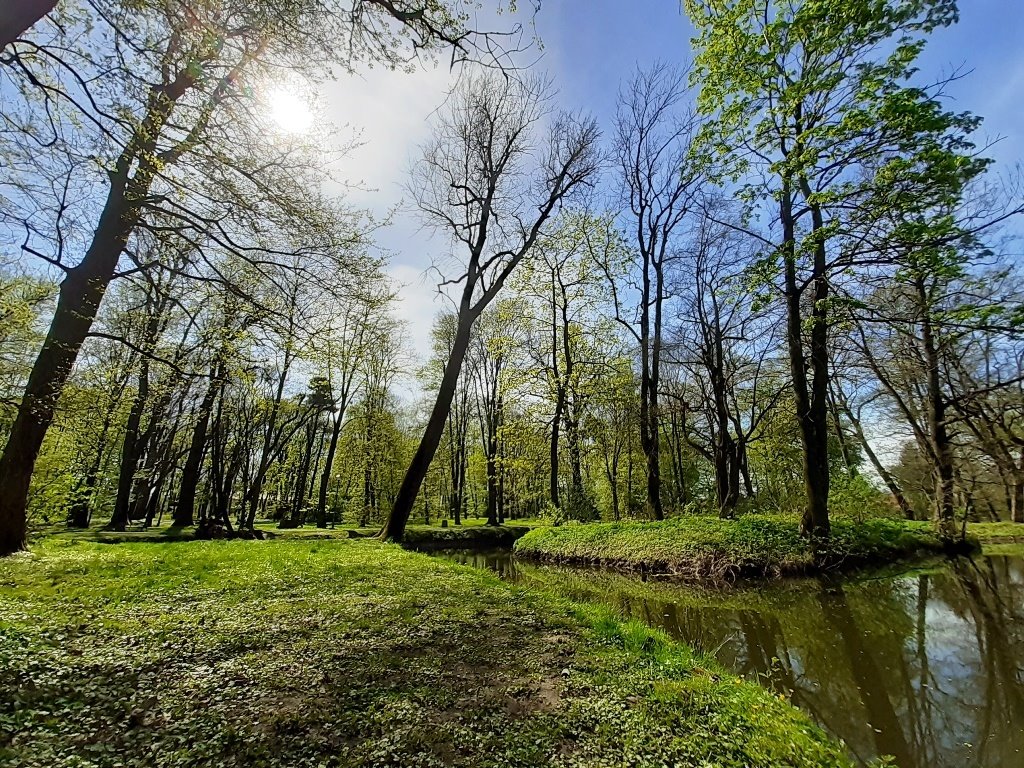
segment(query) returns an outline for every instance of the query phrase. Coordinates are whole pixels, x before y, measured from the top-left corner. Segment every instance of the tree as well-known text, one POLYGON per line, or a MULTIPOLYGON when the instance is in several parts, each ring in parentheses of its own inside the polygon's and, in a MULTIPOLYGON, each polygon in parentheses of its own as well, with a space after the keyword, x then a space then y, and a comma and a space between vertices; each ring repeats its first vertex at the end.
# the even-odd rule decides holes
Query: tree
POLYGON ((594 216, 584 211, 567 211, 562 213, 539 245, 537 257, 526 264, 517 277, 515 289, 526 301, 522 306, 524 320, 528 317, 531 336, 526 346, 543 380, 544 395, 553 406, 550 424, 549 493, 551 504, 558 509, 562 506, 560 483, 562 442, 565 438, 571 473, 569 491, 570 503, 581 502, 584 496, 582 473, 582 415, 607 371, 600 338, 614 336, 614 325, 602 318, 607 302, 602 271, 592 252, 620 245, 620 238, 611 216, 594 216))
POLYGON ((665 352, 684 377, 676 392, 668 391, 681 413, 683 438, 712 465, 717 508, 722 517, 732 517, 744 489, 750 496, 753 490, 746 458, 749 446, 756 438, 762 422, 778 402, 781 392, 777 376, 771 376, 777 346, 776 320, 758 306, 748 287, 748 270, 756 253, 756 241, 706 216, 697 226, 692 242, 673 280, 672 291, 680 298, 679 315, 665 352))
MULTIPOLYGON (((909 84, 927 32, 956 21, 955 0, 860 1, 822 0, 687 0, 686 9, 698 31, 694 80, 701 83, 699 108, 712 119, 700 139, 703 153, 724 158, 728 177, 752 179, 742 193, 747 202, 769 201, 776 207, 777 238, 766 240, 765 274, 773 280, 780 271, 787 321, 787 337, 793 393, 803 446, 806 507, 802 527, 805 534, 826 537, 829 532, 828 383, 829 313, 834 279, 879 257, 858 238, 863 220, 900 208, 904 212, 924 211, 949 195, 985 165, 973 158, 965 135, 978 125, 974 117, 943 111, 941 84, 925 89, 909 84)), ((917 231, 918 242, 934 236, 929 231, 917 231)))
POLYGON ((367 362, 375 345, 380 342, 381 327, 385 334, 390 323, 386 320, 387 308, 393 297, 390 293, 365 293, 341 304, 341 307, 331 307, 333 316, 327 320, 327 329, 319 331, 313 345, 320 348, 332 394, 329 444, 320 480, 316 508, 316 521, 319 528, 327 525, 327 497, 340 434, 345 422, 349 407, 357 393, 367 362))
POLYGON ((639 284, 635 317, 624 307, 629 300, 616 285, 616 278, 607 261, 603 261, 613 291, 616 319, 633 335, 639 347, 640 379, 640 439, 647 466, 647 514, 656 521, 665 518, 661 496, 659 395, 662 367, 664 304, 667 296, 666 279, 671 260, 678 255, 676 237, 699 197, 703 176, 698 165, 691 161, 691 145, 699 126, 698 116, 687 105, 686 73, 665 65, 658 65, 648 71, 638 71, 620 96, 616 118, 615 151, 620 188, 628 209, 623 227, 634 234, 639 284))
POLYGON ((382 536, 392 540, 401 540, 419 490, 440 441, 469 343, 471 327, 483 311, 497 296, 516 267, 530 254, 545 224, 563 201, 589 182, 598 167, 598 130, 593 120, 570 114, 551 115, 548 105, 551 92, 545 82, 534 78, 521 81, 492 74, 469 75, 453 96, 445 116, 439 122, 417 168, 412 191, 428 225, 447 233, 455 244, 465 250, 466 260, 443 285, 461 286, 455 335, 450 355, 421 442, 407 470, 382 536), (550 124, 542 131, 544 119, 550 124))
MULTIPOLYGON (((7 231, 23 230, 22 252, 38 256, 63 275, 50 328, 27 382, 0 464, 0 555, 25 546, 25 512, 32 471, 59 399, 123 255, 134 256, 134 239, 142 227, 174 228, 178 237, 199 246, 205 239, 256 262, 260 227, 275 230, 306 218, 298 230, 321 236, 332 224, 331 214, 314 221, 300 201, 319 197, 322 157, 302 168, 295 167, 295 147, 266 141, 267 127, 252 85, 271 81, 285 70, 317 80, 334 63, 350 69, 363 62, 400 66, 420 50, 450 47, 460 59, 480 50, 500 58, 504 49, 495 37, 467 29, 458 4, 396 0, 353 0, 349 3, 241 2, 237 0, 98 2, 95 7, 63 17, 49 36, 17 41, 4 50, 11 64, 1 71, 25 97, 4 114, 17 129, 3 134, 12 144, 1 148, 12 167, 0 220, 7 231), (72 232, 81 218, 65 215, 71 200, 97 223, 91 234, 72 232), (87 237, 80 259, 72 265, 69 244, 87 237), (92 197, 98 184, 106 190, 101 202, 92 197)), ((39 13, 5 18, 4 43, 19 36, 39 13)))

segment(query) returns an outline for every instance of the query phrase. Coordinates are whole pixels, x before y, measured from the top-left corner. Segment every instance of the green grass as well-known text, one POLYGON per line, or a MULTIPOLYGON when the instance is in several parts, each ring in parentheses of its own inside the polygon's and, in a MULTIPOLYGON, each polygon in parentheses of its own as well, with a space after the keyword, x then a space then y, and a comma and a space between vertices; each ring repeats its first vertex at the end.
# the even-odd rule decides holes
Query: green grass
POLYGON ((0 764, 27 766, 657 766, 849 766, 842 749, 789 704, 638 623, 617 621, 608 610, 571 604, 548 594, 508 585, 488 574, 370 540, 298 540, 101 544, 67 537, 38 543, 33 552, 0 561, 0 764))
POLYGON ((983 543, 1024 543, 1024 523, 1002 522, 993 523, 968 523, 968 532, 979 539, 983 543))
POLYGON ((983 545, 983 552, 985 556, 992 557, 1009 557, 1024 558, 1024 543, 1019 542, 1005 542, 987 543, 983 545))
MULTIPOLYGON (((544 524, 538 520, 511 521, 501 526, 487 526, 485 520, 474 519, 461 526, 450 525, 446 527, 412 523, 407 528, 406 543, 415 547, 449 547, 453 548, 472 547, 490 548, 497 547, 510 547, 514 541, 532 528, 544 524)), ((81 530, 69 530, 63 527, 54 526, 36 536, 35 540, 52 538, 95 541, 101 543, 147 542, 152 543, 186 541, 195 540, 195 527, 154 526, 149 528, 132 527, 123 532, 110 531, 97 527, 81 530)), ((255 527, 265 538, 308 541, 374 537, 381 530, 381 525, 359 527, 355 524, 339 525, 333 528, 320 528, 310 525, 297 528, 280 528, 273 521, 258 521, 255 527)))
POLYGON ((848 569, 871 564, 880 564, 945 550, 945 543, 935 535, 929 523, 878 519, 857 523, 834 519, 830 541, 813 549, 799 533, 798 521, 788 517, 748 514, 732 521, 710 516, 684 516, 661 522, 630 522, 583 524, 535 529, 515 543, 516 555, 543 561, 650 571, 697 579, 725 580, 740 577, 764 578, 848 569))

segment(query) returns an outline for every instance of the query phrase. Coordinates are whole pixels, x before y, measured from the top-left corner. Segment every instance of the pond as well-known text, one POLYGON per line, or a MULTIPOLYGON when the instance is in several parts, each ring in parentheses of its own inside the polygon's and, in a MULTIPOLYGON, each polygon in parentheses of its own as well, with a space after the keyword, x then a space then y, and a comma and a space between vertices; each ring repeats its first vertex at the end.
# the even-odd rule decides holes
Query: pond
POLYGON ((503 578, 526 585, 536 583, 575 600, 606 603, 625 616, 639 619, 716 658, 728 668, 787 696, 831 733, 844 740, 853 756, 863 764, 882 754, 894 755, 900 768, 1014 768, 1024 765, 1024 547, 945 562, 910 572, 862 575, 846 580, 803 579, 765 585, 714 589, 600 571, 531 565, 516 561, 508 551, 433 553, 464 564, 495 571, 503 578))

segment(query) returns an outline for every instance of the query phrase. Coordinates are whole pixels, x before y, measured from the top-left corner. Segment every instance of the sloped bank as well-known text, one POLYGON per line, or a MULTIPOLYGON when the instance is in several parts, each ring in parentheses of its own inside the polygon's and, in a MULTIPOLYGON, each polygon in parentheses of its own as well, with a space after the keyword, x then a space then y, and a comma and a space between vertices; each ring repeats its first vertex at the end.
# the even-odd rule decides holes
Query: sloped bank
POLYGON ((482 525, 450 527, 411 525, 407 528, 403 540, 403 545, 409 548, 419 550, 450 549, 480 549, 511 548, 515 542, 530 531, 531 526, 513 525, 492 526, 482 525))
POLYGON ((948 542, 935 534, 930 523, 875 519, 859 523, 840 520, 833 521, 830 540, 813 546, 800 535, 798 520, 789 517, 748 514, 732 521, 709 516, 685 516, 659 522, 630 522, 579 524, 535 529, 515 542, 514 553, 523 559, 580 566, 594 566, 667 575, 698 580, 733 580, 739 578, 772 578, 836 572, 941 554, 958 554, 978 549, 976 539, 948 542))

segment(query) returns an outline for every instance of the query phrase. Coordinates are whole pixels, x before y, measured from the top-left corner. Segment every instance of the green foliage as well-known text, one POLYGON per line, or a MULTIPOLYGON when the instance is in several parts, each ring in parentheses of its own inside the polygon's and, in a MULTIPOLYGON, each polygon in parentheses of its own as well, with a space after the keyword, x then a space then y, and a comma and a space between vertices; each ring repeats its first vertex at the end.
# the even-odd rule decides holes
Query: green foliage
POLYGON ((716 765, 724 768, 850 766, 841 749, 792 706, 751 683, 744 682, 639 623, 618 621, 604 609, 576 605, 504 584, 491 576, 372 541, 215 542, 107 545, 64 539, 42 543, 33 555, 0 561, 0 761, 27 766, 358 766, 716 765))
POLYGON ((847 472, 834 473, 830 488, 830 508, 833 514, 858 522, 864 522, 872 518, 897 516, 901 513, 893 501, 891 495, 880 490, 862 475, 858 474, 851 477, 847 472))
POLYGON ((600 519, 600 513, 595 499, 586 487, 576 488, 570 485, 563 494, 562 513, 563 519, 581 522, 591 522, 600 519))
POLYGON ((581 564, 594 564, 664 573, 699 579, 731 579, 739 577, 766 577, 801 574, 891 562, 923 553, 943 552, 946 545, 933 532, 929 523, 876 519, 855 523, 841 519, 835 521, 830 540, 813 544, 800 535, 798 518, 750 514, 731 520, 708 516, 683 516, 660 522, 631 522, 573 525, 534 529, 514 544, 517 555, 540 560, 581 564))

